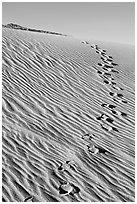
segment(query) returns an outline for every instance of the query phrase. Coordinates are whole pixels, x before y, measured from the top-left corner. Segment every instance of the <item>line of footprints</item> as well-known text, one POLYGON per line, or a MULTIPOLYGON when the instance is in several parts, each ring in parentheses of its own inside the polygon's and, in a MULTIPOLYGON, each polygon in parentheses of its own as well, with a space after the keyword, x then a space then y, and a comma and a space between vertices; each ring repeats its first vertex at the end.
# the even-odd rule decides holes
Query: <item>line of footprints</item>
MULTIPOLYGON (((57 190, 59 190, 59 194, 62 195, 70 195, 74 196, 73 195, 80 192, 80 188, 72 183, 68 181, 59 181, 60 183, 59 189, 57 190)), ((63 163, 61 163, 61 164, 58 168, 58 170, 62 172, 67 171, 71 171, 69 170, 76 171, 77 171, 76 166, 74 161, 67 161, 63 163)))
MULTIPOLYGON (((120 91, 124 90, 123 88, 119 87, 118 87, 111 74, 114 73, 118 74, 119 73, 115 68, 114 70, 114 66, 117 66, 118 64, 113 62, 113 57, 106 54, 106 50, 104 50, 100 49, 97 45, 89 45, 91 44, 86 41, 81 42, 88 45, 92 48, 96 50, 96 53, 100 55, 101 57, 102 62, 97 64, 98 69, 97 70, 98 75, 103 79, 104 84, 111 86, 114 89, 120 91)), ((98 154, 102 154, 111 153, 105 149, 94 143, 93 140, 95 136, 94 134, 87 133, 82 136, 82 139, 86 142, 88 142, 87 149, 89 153, 93 155, 98 154)), ((58 188, 59 194, 62 195, 69 195, 74 196, 72 195, 77 194, 80 192, 80 188, 72 183, 66 180, 60 180, 59 182, 60 184, 58 188)), ((119 130, 115 127, 109 124, 113 124, 114 120, 106 114, 102 113, 101 115, 96 117, 96 120, 101 121, 100 126, 106 131, 111 132, 109 131, 114 131, 119 132, 119 130)), ((116 109, 116 105, 104 103, 102 103, 100 107, 108 109, 114 115, 112 116, 125 117, 128 115, 126 113, 119 111, 116 109)), ((58 171, 62 172, 67 171, 71 171, 71 170, 76 172, 77 170, 75 163, 76 162, 71 161, 67 161, 63 163, 58 167, 58 171)), ((113 97, 113 100, 118 102, 127 103, 127 101, 123 98, 123 94, 119 93, 117 93, 109 92, 109 96, 113 97)), ((28 196, 24 201, 25 202, 32 202, 32 196, 28 196)))
MULTIPOLYGON (((111 88, 112 88, 119 91, 120 90, 124 90, 123 88, 119 87, 118 87, 111 74, 112 72, 118 74, 119 72, 113 67, 118 65, 117 63, 113 62, 113 60, 112 56, 107 55, 105 50, 100 49, 97 45, 90 45, 88 42, 84 41, 81 43, 88 44, 93 48, 96 49, 96 53, 100 55, 101 55, 101 57, 102 63, 98 63, 97 67, 101 69, 103 70, 101 70, 97 69, 97 71, 98 75, 102 78, 104 83, 111 86, 111 88)), ((87 147, 88 152, 93 155, 98 154, 103 154, 110 153, 110 152, 102 147, 101 147, 93 142, 93 140, 95 136, 94 134, 87 133, 82 136, 82 139, 87 142, 88 142, 87 147)), ((62 195, 73 195, 80 192, 80 188, 74 185, 74 184, 67 181, 60 181, 59 192, 62 195)), ((119 132, 119 130, 115 127, 110 125, 115 121, 107 115, 102 113, 101 115, 96 117, 96 119, 101 121, 102 123, 99 125, 106 131, 114 131, 119 132), (107 122, 108 123, 110 124, 108 126, 107 122)), ((111 113, 115 116, 121 117, 125 117, 128 115, 125 113, 117 110, 115 105, 112 104, 102 103, 100 107, 105 108, 111 111, 111 113)), ((70 161, 66 161, 65 163, 60 163, 62 164, 58 167, 58 171, 67 171, 71 170, 73 171, 77 171, 76 167, 74 162, 70 161)), ((109 95, 113 97, 113 100, 118 102, 127 103, 127 101, 123 98, 123 94, 119 93, 117 93, 109 92, 109 95)))
MULTIPOLYGON (((119 65, 115 63, 114 64, 112 56, 110 56, 106 55, 106 51, 101 49, 96 45, 91 45, 91 47, 92 48, 96 49, 96 53, 101 55, 101 57, 102 63, 98 63, 97 67, 98 67, 97 71, 98 75, 102 78, 104 83, 109 85, 114 89, 123 91, 122 90, 124 89, 117 86, 116 82, 114 82, 114 78, 111 75, 112 72, 118 74, 119 72, 113 67, 119 65)), ((93 155, 98 154, 103 154, 110 153, 105 149, 101 147, 93 142, 94 136, 96 135, 87 133, 82 136, 82 139, 88 143, 86 146, 89 153, 93 155)), ((59 192, 62 195, 73 195, 80 192, 80 188, 74 185, 74 184, 67 181, 60 181, 59 192)), ((107 122, 111 124, 115 121, 107 115, 102 113, 101 115, 96 117, 96 119, 102 121, 103 123, 99 124, 104 130, 109 131, 113 130, 118 132, 118 128, 111 126, 104 122, 107 122)), ((70 161, 66 161, 65 163, 60 163, 62 164, 58 167, 58 171, 68 171, 73 170, 71 171, 76 171, 76 167, 74 162, 70 161)), ((113 115, 122 116, 127 116, 127 114, 123 112, 116 110, 116 106, 111 104, 103 103, 102 102, 101 106, 110 110, 113 115)), ((118 101, 119 97, 120 99, 119 103, 120 102, 127 103, 127 101, 123 99, 123 94, 119 93, 108 92, 111 97, 112 96, 114 101, 118 101)), ((90 45, 88 42, 85 41, 81 43, 89 44, 90 45)))
MULTIPOLYGON (((103 80, 104 84, 108 85, 112 88, 118 91, 123 91, 124 89, 120 87, 118 87, 112 75, 112 73, 116 73, 117 74, 119 73, 114 67, 119 65, 113 61, 113 57, 106 54, 106 50, 103 50, 98 47, 98 45, 89 45, 91 44, 86 41, 81 42, 88 45, 92 48, 95 49, 96 53, 100 55, 101 57, 101 64, 100 61, 97 65, 98 68, 96 70, 100 78, 101 77, 103 80)), ((115 127, 111 125, 114 121, 112 118, 107 115, 102 113, 101 115, 96 117, 97 120, 101 122, 100 124, 101 128, 108 132, 113 131, 119 132, 119 130, 115 127)), ((119 111, 115 108, 117 108, 116 106, 112 104, 103 103, 102 102, 101 107, 108 109, 111 112, 113 116, 122 117, 126 117, 127 115, 126 113, 119 111)), ((118 103, 123 103, 127 104, 127 102, 124 98, 124 95, 121 93, 114 92, 110 91, 109 94, 111 98, 112 96, 113 101, 120 102, 118 103)))
MULTIPOLYGON (((68 181, 67 179, 65 180, 60 178, 59 181, 58 191, 61 196, 65 196, 67 195, 74 196, 74 194, 78 194, 80 192, 80 188, 73 183, 68 181)), ((70 170, 75 171, 77 171, 75 162, 73 161, 67 161, 65 162, 60 164, 60 165, 57 170, 61 172, 69 171, 70 173, 70 170)), ((34 201, 34 197, 31 195, 30 195, 24 199, 24 202, 32 202, 34 201)))

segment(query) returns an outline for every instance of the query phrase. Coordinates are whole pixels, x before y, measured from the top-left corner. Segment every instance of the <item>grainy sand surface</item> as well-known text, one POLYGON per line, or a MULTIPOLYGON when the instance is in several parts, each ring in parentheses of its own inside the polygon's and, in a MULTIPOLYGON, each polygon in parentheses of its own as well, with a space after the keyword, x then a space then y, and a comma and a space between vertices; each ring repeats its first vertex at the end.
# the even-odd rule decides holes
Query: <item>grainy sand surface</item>
POLYGON ((135 125, 134 116, 135 103, 134 48, 130 46, 104 44, 96 46, 68 37, 3 28, 3 38, 2 51, 3 63, 2 67, 3 79, 3 152, 2 156, 3 162, 3 201, 8 202, 21 202, 25 201, 40 202, 108 202, 128 201, 133 202, 135 198, 135 136, 134 129, 135 125))

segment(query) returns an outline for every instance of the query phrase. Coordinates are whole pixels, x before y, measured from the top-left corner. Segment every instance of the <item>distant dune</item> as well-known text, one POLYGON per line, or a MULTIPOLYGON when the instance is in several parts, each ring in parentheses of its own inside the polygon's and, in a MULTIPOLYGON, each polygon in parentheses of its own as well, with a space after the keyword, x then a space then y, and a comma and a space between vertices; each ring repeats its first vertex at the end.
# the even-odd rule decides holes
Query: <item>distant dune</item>
POLYGON ((19 30, 29 31, 34 32, 45 33, 57 35, 68 36, 66 35, 55 32, 48 31, 37 29, 24 27, 17 24, 10 23, 6 25, 2 25, 3 28, 7 28, 19 30))
POLYGON ((134 47, 128 46, 105 44, 77 40, 70 37, 59 35, 50 35, 50 33, 43 33, 25 30, 17 26, 11 29, 11 24, 8 28, 3 26, 2 41, 2 77, 3 97, 2 104, 3 112, 2 131, 3 135, 2 172, 3 202, 135 202, 135 82, 134 47))

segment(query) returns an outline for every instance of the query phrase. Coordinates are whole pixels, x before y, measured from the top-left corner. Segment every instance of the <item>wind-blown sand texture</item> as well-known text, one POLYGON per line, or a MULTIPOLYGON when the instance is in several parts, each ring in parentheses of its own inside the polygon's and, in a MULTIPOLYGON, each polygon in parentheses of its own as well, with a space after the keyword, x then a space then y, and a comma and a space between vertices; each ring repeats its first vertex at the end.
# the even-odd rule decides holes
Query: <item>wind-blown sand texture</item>
POLYGON ((3 162, 3 201, 8 202, 38 202, 102 202, 134 201, 135 193, 135 162, 134 109, 134 94, 135 90, 134 83, 134 48, 127 46, 106 44, 97 46, 88 42, 84 42, 68 37, 3 28, 3 39, 2 50, 3 64, 2 66, 3 80, 3 152, 2 156, 3 162))

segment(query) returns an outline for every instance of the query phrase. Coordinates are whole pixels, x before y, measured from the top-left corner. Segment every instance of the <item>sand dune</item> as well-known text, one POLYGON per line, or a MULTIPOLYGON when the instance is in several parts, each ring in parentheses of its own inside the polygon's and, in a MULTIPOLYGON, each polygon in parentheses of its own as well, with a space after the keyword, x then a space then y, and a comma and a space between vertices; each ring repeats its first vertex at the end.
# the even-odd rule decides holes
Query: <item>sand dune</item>
POLYGON ((135 136, 134 130, 135 126, 134 115, 135 106, 134 101, 135 92, 134 79, 134 49, 131 47, 116 46, 96 44, 67 37, 35 32, 3 28, 3 38, 2 51, 3 63, 2 67, 3 81, 3 99, 2 103, 3 107, 3 152, 2 156, 3 162, 3 201, 8 202, 107 202, 129 201, 133 202, 135 198, 135 136))

